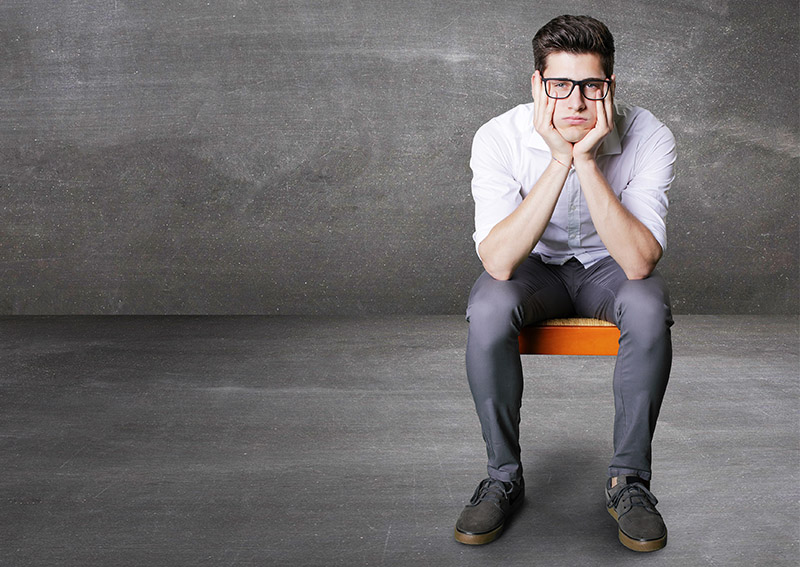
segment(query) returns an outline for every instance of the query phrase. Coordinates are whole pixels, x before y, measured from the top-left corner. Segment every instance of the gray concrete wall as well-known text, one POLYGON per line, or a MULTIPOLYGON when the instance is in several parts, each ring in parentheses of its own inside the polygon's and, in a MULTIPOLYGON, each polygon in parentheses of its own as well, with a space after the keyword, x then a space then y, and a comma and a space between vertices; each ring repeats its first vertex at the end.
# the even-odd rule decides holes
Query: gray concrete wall
POLYGON ((798 312, 798 2, 717 1, 499 2, 300 1, 6 0, 0 5, 0 188, 0 314, 109 313, 460 313, 480 268, 471 243, 472 217, 468 162, 471 138, 480 123, 529 98, 530 39, 539 26, 560 13, 589 13, 605 21, 616 36, 619 98, 648 108, 670 126, 678 139, 680 156, 669 219, 669 249, 660 269, 671 281, 676 313, 798 312))

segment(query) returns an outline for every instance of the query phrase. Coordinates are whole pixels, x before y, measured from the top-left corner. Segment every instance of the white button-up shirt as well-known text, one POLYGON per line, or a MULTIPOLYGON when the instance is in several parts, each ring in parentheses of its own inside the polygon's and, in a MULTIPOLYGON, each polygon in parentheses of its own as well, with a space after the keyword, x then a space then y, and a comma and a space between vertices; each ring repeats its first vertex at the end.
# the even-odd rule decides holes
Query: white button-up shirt
MULTIPOLYGON (((666 220, 669 187, 674 177, 676 146, 672 133, 647 110, 627 106, 617 101, 615 105, 615 127, 602 142, 597 153, 596 161, 613 191, 621 200, 622 205, 649 229, 662 248, 666 250, 666 220)), ((474 136, 470 166, 473 172, 472 192, 475 203, 475 231, 473 235, 476 248, 495 226, 517 208, 553 159, 545 140, 535 131, 533 103, 518 106, 484 124, 474 136)), ((609 255, 595 228, 575 170, 571 168, 548 226, 533 251, 547 263, 562 264, 574 257, 587 267, 609 255)))

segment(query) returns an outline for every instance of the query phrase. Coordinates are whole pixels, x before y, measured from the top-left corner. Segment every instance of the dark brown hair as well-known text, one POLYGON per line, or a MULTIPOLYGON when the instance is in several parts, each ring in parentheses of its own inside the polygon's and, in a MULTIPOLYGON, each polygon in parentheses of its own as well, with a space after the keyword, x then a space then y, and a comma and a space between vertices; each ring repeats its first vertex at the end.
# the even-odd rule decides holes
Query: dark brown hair
POLYGON ((577 54, 588 53, 595 53, 600 57, 602 65, 607 77, 612 76, 614 61, 614 42, 613 37, 608 28, 601 22, 589 16, 579 16, 563 15, 553 19, 542 27, 532 39, 535 69, 543 74, 548 54, 559 52, 565 52, 577 54))

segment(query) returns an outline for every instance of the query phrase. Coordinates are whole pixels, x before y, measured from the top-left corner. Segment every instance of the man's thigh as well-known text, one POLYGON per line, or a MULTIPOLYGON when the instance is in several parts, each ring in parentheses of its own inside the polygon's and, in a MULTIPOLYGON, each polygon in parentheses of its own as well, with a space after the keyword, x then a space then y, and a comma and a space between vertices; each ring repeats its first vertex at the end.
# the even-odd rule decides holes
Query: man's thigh
POLYGON ((500 316, 507 317, 510 311, 522 315, 521 325, 527 325, 543 319, 570 316, 575 314, 568 289, 560 273, 560 267, 546 264, 536 255, 528 257, 516 270, 511 279, 504 281, 496 280, 485 272, 478 278, 471 292, 467 313, 468 321, 472 311, 479 309, 483 311, 488 309, 500 316))
POLYGON ((628 280, 624 272, 614 259, 609 256, 599 261, 588 269, 584 273, 581 281, 574 294, 575 311, 578 316, 596 318, 606 320, 617 324, 617 301, 624 287, 637 286, 642 287, 643 293, 637 294, 642 297, 642 301, 650 301, 669 304, 668 292, 666 283, 657 271, 644 280, 628 280))

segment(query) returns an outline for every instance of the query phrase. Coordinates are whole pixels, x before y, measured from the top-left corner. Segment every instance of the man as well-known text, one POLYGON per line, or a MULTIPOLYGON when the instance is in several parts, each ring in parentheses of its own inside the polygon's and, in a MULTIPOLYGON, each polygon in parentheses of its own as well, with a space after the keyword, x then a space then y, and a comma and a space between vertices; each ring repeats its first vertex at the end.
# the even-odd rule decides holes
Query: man
POLYGON ((489 478, 481 482, 456 523, 455 540, 467 544, 484 544, 496 539, 525 494, 518 431, 523 383, 517 338, 522 327, 543 319, 573 316, 599 318, 615 323, 622 332, 613 381, 615 401, 614 446, 606 488, 607 509, 617 521, 619 541, 634 551, 653 551, 666 546, 667 531, 649 487, 651 476, 651 442, 671 366, 671 311, 666 284, 655 268, 666 246, 667 193, 674 176, 675 142, 671 132, 646 110, 614 103, 614 39, 604 24, 587 16, 560 16, 540 28, 533 40, 535 71, 532 77, 533 103, 518 106, 483 125, 474 138, 471 161, 476 230, 473 238, 485 271, 473 286, 467 310, 469 330, 466 358, 467 374, 487 449, 489 478))

